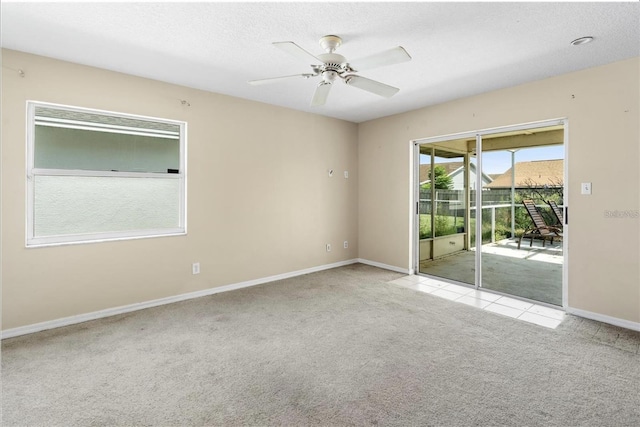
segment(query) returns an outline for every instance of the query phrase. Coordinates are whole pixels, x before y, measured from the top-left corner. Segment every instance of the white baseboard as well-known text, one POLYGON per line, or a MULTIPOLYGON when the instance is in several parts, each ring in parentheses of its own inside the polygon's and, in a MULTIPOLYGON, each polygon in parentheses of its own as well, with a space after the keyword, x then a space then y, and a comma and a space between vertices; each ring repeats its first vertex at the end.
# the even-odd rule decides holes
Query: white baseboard
POLYGON ((80 323, 130 312, 210 295, 258 285, 339 267, 348 265, 358 263, 358 258, 309 268, 281 274, 198 291, 137 303, 102 310, 24 326, 5 330, 1 332, 1 339, 10 338, 56 328, 80 323))
POLYGON ((360 263, 380 268, 397 272, 407 274, 412 274, 412 271, 409 269, 405 269, 398 267, 381 263, 360 258, 359 257, 356 261, 360 263))
POLYGON ((640 331, 640 323, 626 320, 605 315, 571 307, 567 307, 566 310, 567 313, 593 320, 617 326, 636 331, 640 331))
MULTIPOLYGON (((412 274, 411 270, 359 258, 309 268, 281 274, 198 291, 124 306, 110 308, 98 311, 10 329, 1 332, 1 339, 5 339, 84 322, 177 302, 258 285, 348 265, 360 263, 405 274, 412 274)), ((574 315, 633 330, 640 331, 640 323, 626 320, 575 308, 567 307, 566 312, 574 315)))

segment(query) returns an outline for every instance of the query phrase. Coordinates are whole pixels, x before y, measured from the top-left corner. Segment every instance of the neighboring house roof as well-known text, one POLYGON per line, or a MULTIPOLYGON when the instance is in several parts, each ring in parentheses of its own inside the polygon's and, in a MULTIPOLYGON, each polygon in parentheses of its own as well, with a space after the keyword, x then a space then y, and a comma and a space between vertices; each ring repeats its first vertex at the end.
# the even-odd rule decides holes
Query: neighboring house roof
MULTIPOLYGON (((515 163, 515 188, 542 187, 556 187, 563 186, 564 166, 562 159, 546 160, 522 162, 515 163)), ((505 172, 497 177, 490 183, 484 186, 486 188, 511 188, 512 184, 512 176, 511 167, 505 172)))
MULTIPOLYGON (((446 174, 449 175, 453 172, 460 168, 464 165, 464 162, 446 162, 444 163, 435 163, 435 166, 442 166, 445 170, 446 174)), ((420 183, 429 182, 429 173, 431 168, 431 164, 420 164, 420 183)))

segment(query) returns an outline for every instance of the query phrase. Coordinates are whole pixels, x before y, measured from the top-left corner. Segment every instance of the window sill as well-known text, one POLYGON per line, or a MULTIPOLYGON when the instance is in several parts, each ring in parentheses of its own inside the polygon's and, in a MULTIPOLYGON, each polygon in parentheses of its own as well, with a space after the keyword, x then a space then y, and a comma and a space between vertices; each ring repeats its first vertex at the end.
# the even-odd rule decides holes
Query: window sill
POLYGON ((26 243, 25 247, 28 249, 37 248, 89 244, 118 241, 157 238, 165 237, 186 236, 187 234, 186 230, 178 230, 176 231, 138 235, 124 235, 118 236, 110 235, 106 235, 98 237, 88 236, 76 236, 78 239, 71 240, 67 237, 38 238, 26 243))

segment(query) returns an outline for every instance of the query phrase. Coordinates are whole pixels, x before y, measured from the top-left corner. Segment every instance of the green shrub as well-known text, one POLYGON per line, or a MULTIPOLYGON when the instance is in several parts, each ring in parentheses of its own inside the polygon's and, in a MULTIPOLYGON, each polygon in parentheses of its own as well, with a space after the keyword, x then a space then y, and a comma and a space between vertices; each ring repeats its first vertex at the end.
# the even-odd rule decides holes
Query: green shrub
POLYGON ((495 237, 496 241, 501 240, 512 237, 511 234, 511 228, 509 224, 499 223, 501 224, 496 224, 495 231, 495 237))
POLYGON ((440 236, 452 234, 456 233, 455 226, 451 225, 449 217, 440 215, 435 216, 435 232, 436 236, 440 236))
POLYGON ((419 217, 419 238, 422 239, 430 238, 431 236, 431 228, 430 224, 431 222, 430 220, 431 218, 429 214, 421 214, 419 217))

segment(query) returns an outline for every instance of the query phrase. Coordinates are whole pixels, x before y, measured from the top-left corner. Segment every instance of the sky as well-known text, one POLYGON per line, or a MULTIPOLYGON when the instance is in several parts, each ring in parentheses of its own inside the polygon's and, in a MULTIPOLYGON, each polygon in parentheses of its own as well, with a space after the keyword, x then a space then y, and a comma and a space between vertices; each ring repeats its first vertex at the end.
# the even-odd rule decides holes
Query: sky
MULTIPOLYGON (((542 160, 564 159, 564 145, 522 149, 515 152, 515 162, 542 160)), ((484 154, 483 159, 483 172, 490 174, 505 173, 511 166, 511 152, 505 151, 489 152, 484 154)))
MULTIPOLYGON (((542 160, 564 159, 564 145, 556 145, 552 146, 520 149, 515 154, 515 162, 542 160)), ((511 152, 506 151, 485 152, 482 159, 484 173, 491 174, 500 174, 506 172, 511 166, 511 152)), ((436 163, 442 163, 452 161, 461 161, 463 158, 448 159, 436 158, 436 163)), ((429 156, 421 155, 421 164, 429 163, 430 159, 429 156)))

